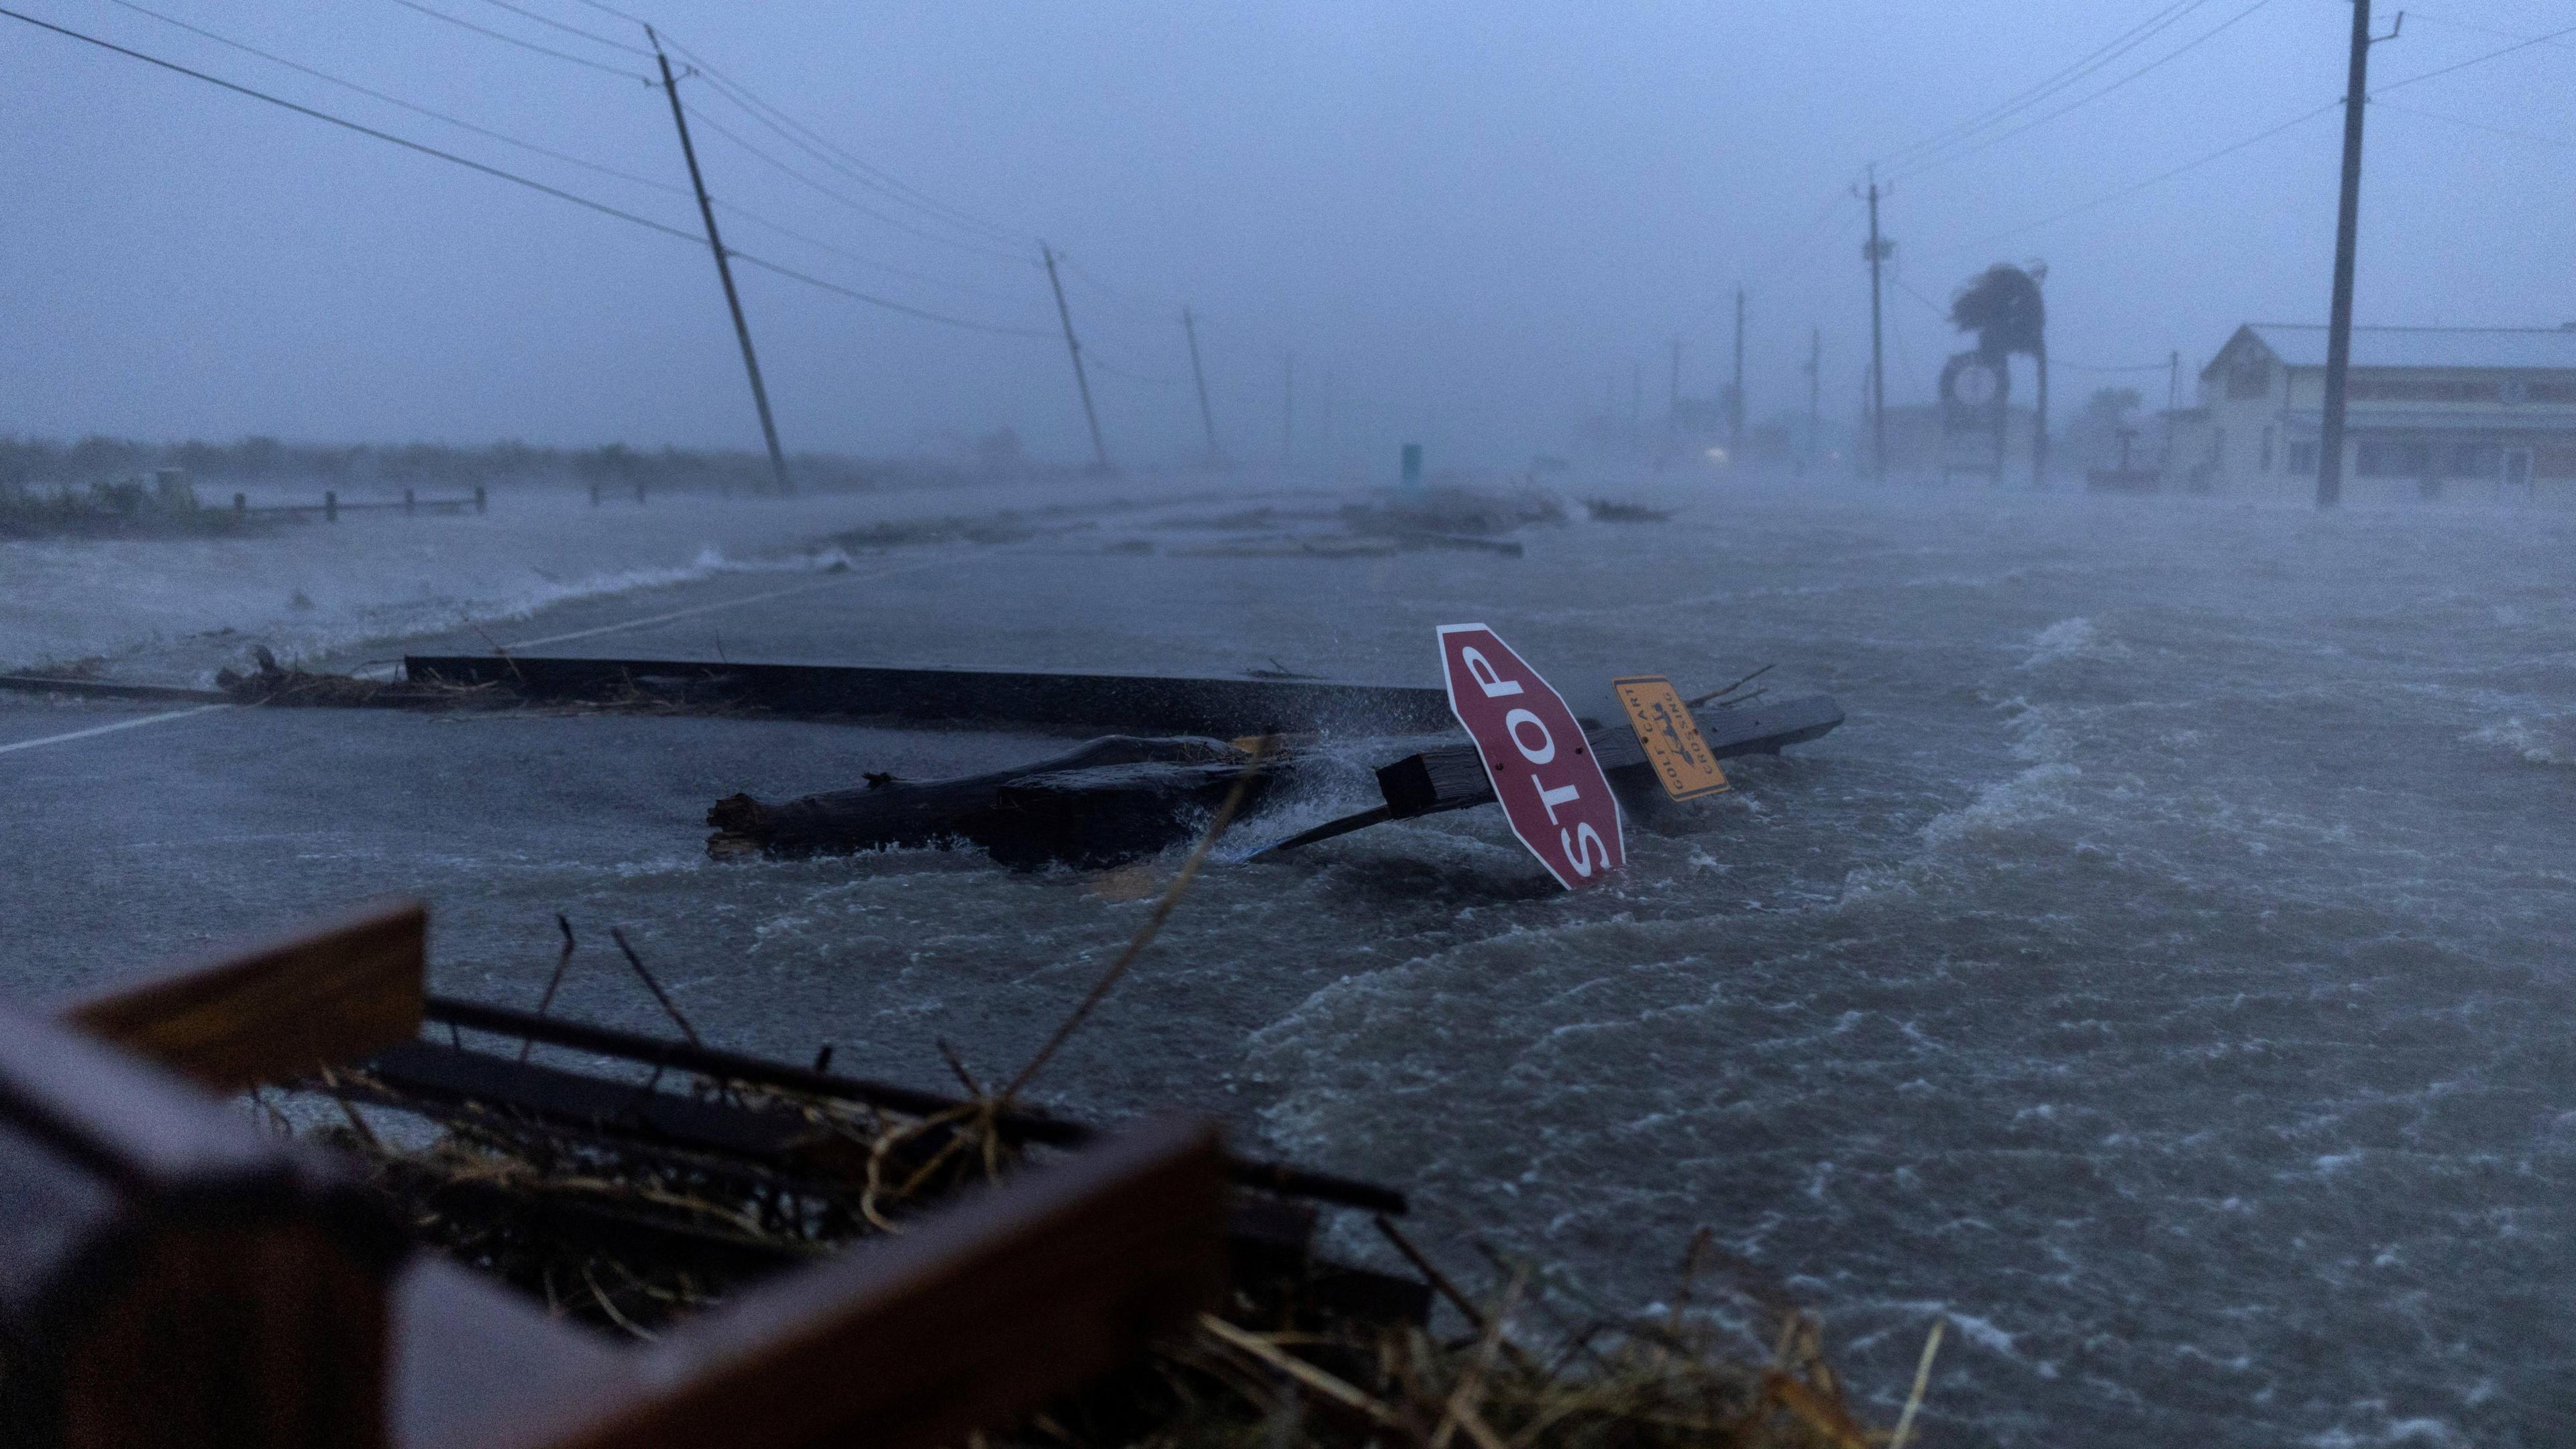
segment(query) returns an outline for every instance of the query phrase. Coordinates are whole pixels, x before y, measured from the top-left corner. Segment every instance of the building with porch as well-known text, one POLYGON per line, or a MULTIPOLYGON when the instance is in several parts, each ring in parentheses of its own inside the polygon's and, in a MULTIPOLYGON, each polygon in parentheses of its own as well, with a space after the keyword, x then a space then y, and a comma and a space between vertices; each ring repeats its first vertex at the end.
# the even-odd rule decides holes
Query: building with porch
MULTIPOLYGON (((2576 324, 2556 329, 2359 327, 2352 329, 2344 463, 2345 497, 2352 502, 2428 498, 2576 500, 2576 324)), ((2250 324, 2240 327, 2200 374, 2198 406, 2173 412, 2162 479, 2165 489, 2249 496, 2312 497, 2318 468, 2328 330, 2325 326, 2250 324)))

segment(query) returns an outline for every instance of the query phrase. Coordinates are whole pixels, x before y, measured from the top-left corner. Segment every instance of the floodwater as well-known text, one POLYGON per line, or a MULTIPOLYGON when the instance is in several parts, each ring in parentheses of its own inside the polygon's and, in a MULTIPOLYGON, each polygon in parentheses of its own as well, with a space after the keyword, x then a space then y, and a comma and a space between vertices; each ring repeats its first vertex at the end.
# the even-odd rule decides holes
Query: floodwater
MULTIPOLYGON (((1220 864, 1038 1087, 1064 1108, 1110 1117, 1166 1103, 1220 1112, 1268 1149, 1413 1189, 1423 1236, 1464 1267, 1471 1233, 1558 1267, 1568 1288, 1623 1307, 1664 1299, 1685 1241, 1702 1224, 1819 1310, 1855 1388, 1892 1406, 1935 1314, 1954 1325, 1933 1379, 1930 1443, 2546 1445, 2576 1441, 2576 977, 2564 949, 2576 868, 2576 516, 2477 507, 2349 511, 1697 478, 1559 482, 1681 508, 1670 524, 1533 527, 1526 556, 1185 557, 1223 505, 1100 508, 1024 537, 853 553, 842 583, 563 643, 598 654, 1233 671, 1277 664, 1355 679, 1433 683, 1435 624, 1485 621, 1567 690, 1646 670, 1704 689, 1766 662, 1776 692, 1832 691, 1851 722, 1785 758, 1735 763, 1733 794, 1630 823, 1628 872, 1602 890, 1561 893, 1486 810, 1370 830, 1273 862, 1220 864)), ((698 852, 705 803, 1047 754, 1057 741, 773 722, 581 717, 474 719, 232 711, 0 758, 12 787, 119 796, 114 836, 58 838, 55 861, 159 902, 148 910, 44 903, 62 928, 11 940, 19 990, 368 890, 418 889, 437 904, 442 989, 532 999, 562 909, 595 941, 622 924, 711 1039, 801 1057, 829 1039, 851 1069, 938 1084, 940 1039, 987 1077, 1011 1073, 1126 942, 1174 859, 1132 873, 1002 872, 966 851, 719 866, 698 852), (138 830, 155 836, 150 869, 105 866, 138 830), (255 824, 202 824, 214 798, 255 824)), ((752 597, 828 564, 789 536, 850 525, 821 500, 753 527, 676 503, 551 604, 510 589, 548 545, 521 539, 472 589, 406 591, 395 628, 335 614, 328 645, 353 661, 505 597, 504 643, 752 597)), ((238 596, 368 594, 399 524, 283 535, 238 596)), ((212 644, 110 615, 69 644, 35 621, 0 639, 9 660, 106 653, 119 673, 202 675, 212 644)), ((1341 777, 1241 825, 1234 851, 1370 803, 1366 769, 1401 747, 1340 738, 1341 777)), ((646 1025, 651 1005, 594 950, 570 1009, 646 1025)), ((117 545, 116 567, 149 573, 150 549, 117 545)))

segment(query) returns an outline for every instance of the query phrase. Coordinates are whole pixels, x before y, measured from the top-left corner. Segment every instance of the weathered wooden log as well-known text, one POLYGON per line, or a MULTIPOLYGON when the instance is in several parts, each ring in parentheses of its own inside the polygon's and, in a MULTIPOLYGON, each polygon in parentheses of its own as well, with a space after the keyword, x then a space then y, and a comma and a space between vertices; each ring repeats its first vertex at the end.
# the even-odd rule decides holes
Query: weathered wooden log
MULTIPOLYGON (((787 856, 968 842, 986 849, 1001 864, 1023 867, 1055 862, 1105 867, 1161 850, 1190 835, 1197 821, 1220 804, 1252 765, 1250 754, 1222 741, 1192 737, 1159 739, 1111 735, 1057 758, 975 776, 931 781, 902 781, 878 776, 864 788, 813 795, 771 806, 741 794, 717 802, 708 813, 710 853, 721 857, 756 850, 787 856)), ((1257 770, 1247 784, 1257 791, 1267 778, 1257 770)))
POLYGON ((0 1443, 31 1446, 370 1446, 385 1443, 386 1288, 404 1251, 400 1232, 379 1199, 178 1081, 63 1027, 0 1010, 0 1366, 0 1443))

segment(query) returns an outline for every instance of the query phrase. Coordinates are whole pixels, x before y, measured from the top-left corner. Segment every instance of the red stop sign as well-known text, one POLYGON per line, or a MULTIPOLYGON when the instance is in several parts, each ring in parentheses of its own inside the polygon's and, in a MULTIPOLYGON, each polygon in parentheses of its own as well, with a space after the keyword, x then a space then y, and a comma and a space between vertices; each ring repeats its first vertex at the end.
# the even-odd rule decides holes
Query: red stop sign
POLYGON ((1463 624, 1438 627, 1447 693, 1454 714, 1469 733, 1516 836, 1567 890, 1589 886, 1623 865, 1622 813, 1571 709, 1545 681, 1486 625, 1463 624))

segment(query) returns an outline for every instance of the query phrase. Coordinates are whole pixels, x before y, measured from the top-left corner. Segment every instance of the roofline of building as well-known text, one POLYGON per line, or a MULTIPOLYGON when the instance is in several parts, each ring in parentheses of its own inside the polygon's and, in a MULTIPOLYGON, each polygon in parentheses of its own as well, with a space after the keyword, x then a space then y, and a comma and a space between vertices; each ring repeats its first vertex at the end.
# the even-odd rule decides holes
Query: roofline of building
MULTIPOLYGON (((2552 327, 2446 326, 2369 324, 2355 324, 2352 330, 2374 332, 2513 334, 2540 334, 2553 335, 2576 330, 2576 324, 2552 327)), ((2327 330, 2328 324, 2255 321, 2240 325, 2246 328, 2274 328, 2292 330, 2327 330)))

